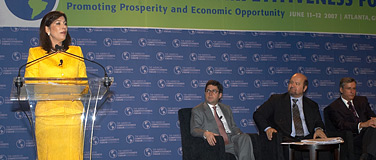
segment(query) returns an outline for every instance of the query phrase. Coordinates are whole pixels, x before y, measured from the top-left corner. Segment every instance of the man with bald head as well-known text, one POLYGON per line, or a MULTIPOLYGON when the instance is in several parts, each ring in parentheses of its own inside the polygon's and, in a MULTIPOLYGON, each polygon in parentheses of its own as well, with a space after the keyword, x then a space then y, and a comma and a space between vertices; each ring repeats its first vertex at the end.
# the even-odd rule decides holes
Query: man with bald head
MULTIPOLYGON (((304 92, 308 89, 308 81, 306 76, 300 73, 296 73, 290 78, 288 86, 288 92, 281 94, 274 94, 255 111, 253 115, 254 120, 258 128, 260 133, 265 132, 268 140, 273 140, 273 133, 277 133, 282 136, 282 141, 286 142, 297 141, 304 139, 310 139, 319 137, 326 138, 326 136, 323 130, 324 126, 319 110, 318 104, 312 100, 304 96, 304 92)), ((286 157, 288 157, 288 153, 284 152, 286 157)))

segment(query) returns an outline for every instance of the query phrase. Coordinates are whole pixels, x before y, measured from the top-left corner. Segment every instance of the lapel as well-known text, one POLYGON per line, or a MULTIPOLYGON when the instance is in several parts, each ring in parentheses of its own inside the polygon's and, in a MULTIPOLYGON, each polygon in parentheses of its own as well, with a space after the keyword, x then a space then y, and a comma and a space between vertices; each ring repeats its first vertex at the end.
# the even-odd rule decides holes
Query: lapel
POLYGON ((287 116, 284 116, 287 118, 287 122, 289 122, 286 124, 290 126, 288 126, 284 127, 288 129, 288 133, 291 133, 292 131, 292 120, 291 116, 292 118, 291 111, 291 101, 290 96, 287 92, 284 96, 284 97, 281 103, 282 105, 280 106, 284 108, 283 111, 285 113, 281 113, 287 116))
POLYGON ((230 117, 229 114, 224 106, 220 103, 218 103, 219 106, 222 112, 224 117, 225 117, 227 123, 229 124, 229 122, 230 122, 228 118, 230 117))
POLYGON ((359 115, 360 111, 360 107, 361 105, 360 104, 360 100, 359 102, 356 96, 355 96, 353 100, 353 105, 355 109, 359 116, 361 115, 359 115))
POLYGON ((310 107, 310 106, 306 100, 306 98, 304 95, 302 98, 303 103, 302 101, 303 107, 302 105, 303 109, 303 113, 306 120, 305 121, 306 125, 308 129, 311 128, 310 126, 312 124, 308 122, 315 122, 311 120, 311 116, 309 116, 314 114, 310 112, 313 112, 310 107))
POLYGON ((214 116, 212 111, 211 110, 209 106, 206 102, 204 102, 203 107, 204 113, 206 116, 207 118, 208 116, 208 121, 210 122, 214 121, 215 122, 214 116))
POLYGON ((214 132, 219 134, 219 130, 215 119, 212 111, 211 110, 210 106, 205 102, 204 102, 203 106, 205 117, 207 117, 207 120, 208 130, 213 130, 214 132))
MULTIPOLYGON (((345 112, 345 114, 349 115, 354 116, 352 112, 353 111, 350 111, 348 107, 346 105, 342 100, 340 96, 337 100, 339 104, 340 110, 343 110, 341 111, 345 112)), ((353 104, 354 106, 356 111, 358 112, 358 110, 356 106, 357 106, 356 101, 353 100, 353 104)), ((354 118, 356 117, 352 117, 354 118)))
MULTIPOLYGON (((337 100, 339 103, 339 105, 340 109, 344 111, 348 114, 350 114, 351 113, 352 114, 351 112, 346 105, 342 100, 340 96, 337 100)), ((355 105, 354 103, 353 105, 355 105)))
MULTIPOLYGON (((342 100, 340 96, 337 100, 338 102, 338 106, 336 106, 340 108, 338 109, 344 114, 345 114, 346 117, 349 117, 348 119, 352 121, 355 122, 356 120, 355 115, 353 114, 342 100), (349 119, 350 118, 351 116, 351 119, 349 119)), ((360 105, 355 101, 353 99, 353 104, 359 116, 360 116, 359 113, 359 112, 356 106, 360 105)))
MULTIPOLYGON (((363 119, 363 115, 365 115, 360 113, 362 113, 361 110, 361 101, 357 101, 360 100, 355 96, 353 100, 352 101, 354 107, 358 115, 360 120, 362 121, 363 119)), ((349 113, 350 111, 353 116, 353 113, 348 109, 349 113)), ((355 116, 354 117, 355 119, 355 116)))

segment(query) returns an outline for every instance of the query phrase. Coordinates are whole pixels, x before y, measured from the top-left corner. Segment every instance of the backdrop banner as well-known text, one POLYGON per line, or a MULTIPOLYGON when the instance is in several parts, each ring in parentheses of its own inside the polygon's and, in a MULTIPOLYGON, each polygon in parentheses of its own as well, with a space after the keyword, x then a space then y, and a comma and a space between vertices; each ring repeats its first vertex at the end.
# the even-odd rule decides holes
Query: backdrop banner
MULTIPOLYGON (((61 10, 68 14, 68 30, 72 38, 72 45, 81 46, 85 58, 95 61, 103 65, 110 77, 114 77, 115 81, 110 88, 111 92, 100 104, 94 128, 93 159, 162 160, 177 160, 182 158, 180 127, 177 114, 179 109, 193 107, 205 100, 204 89, 207 80, 214 79, 222 83, 224 87, 222 102, 231 106, 237 126, 245 133, 259 133, 253 121, 253 112, 273 94, 286 92, 289 79, 294 73, 304 73, 309 79, 308 89, 305 95, 318 103, 321 111, 334 100, 340 97, 339 82, 342 77, 354 77, 357 81, 357 94, 367 97, 373 110, 376 109, 376 51, 375 0, 369 0, 262 0, 80 0, 32 0, 26 1, 0 0, 0 160, 14 160, 35 159, 35 142, 32 137, 27 117, 20 108, 19 104, 9 100, 13 78, 17 76, 19 67, 27 62, 29 48, 39 46, 39 24, 42 17, 51 10, 61 10)), ((103 71, 95 64, 86 61, 88 77, 103 77, 103 71)), ((89 152, 84 152, 85 159, 89 158, 89 152)), ((25 75, 23 68, 20 75, 25 75)))
MULTIPOLYGON (((59 10, 65 12, 69 18, 69 25, 85 27, 89 26, 106 27, 119 27, 123 26, 132 27, 164 28, 197 29, 236 30, 240 30, 285 31, 302 31, 321 32, 354 33, 375 34, 376 23, 375 0, 361 0, 357 1, 349 0, 204 0, 119 0, 70 0, 22 1, 6 0, 1 2, 0 9, 0 26, 30 26, 29 23, 19 23, 23 21, 38 21, 50 10, 59 10)), ((33 27, 39 24, 34 22, 33 27)))
MULTIPOLYGON (((346 76, 354 77, 358 83, 357 87, 358 95, 367 96, 371 105, 375 110, 376 98, 376 79, 375 75, 376 61, 375 48, 376 36, 362 35, 282 32, 255 32, 164 29, 120 28, 80 28, 70 27, 69 31, 73 39, 73 44, 81 46, 85 57, 103 64, 110 77, 116 78, 111 87, 111 93, 104 105, 99 108, 94 134, 93 158, 98 159, 145 159, 150 158, 154 160, 181 159, 181 140, 177 113, 180 108, 194 107, 204 100, 204 86, 209 79, 216 79, 224 85, 224 91, 222 102, 231 106, 235 120, 243 132, 257 133, 252 114, 272 94, 286 92, 289 78, 296 72, 305 74, 309 81, 307 96, 318 103, 321 110, 340 96, 339 89, 339 80, 346 76)), ((0 27, 0 148, 0 157, 16 157, 33 159, 35 143, 31 137, 27 118, 18 108, 18 104, 9 100, 13 77, 17 76, 18 67, 26 62, 29 48, 39 46, 38 28, 18 27, 0 27)), ((86 62, 89 77, 103 77, 103 71, 97 65, 86 62)))

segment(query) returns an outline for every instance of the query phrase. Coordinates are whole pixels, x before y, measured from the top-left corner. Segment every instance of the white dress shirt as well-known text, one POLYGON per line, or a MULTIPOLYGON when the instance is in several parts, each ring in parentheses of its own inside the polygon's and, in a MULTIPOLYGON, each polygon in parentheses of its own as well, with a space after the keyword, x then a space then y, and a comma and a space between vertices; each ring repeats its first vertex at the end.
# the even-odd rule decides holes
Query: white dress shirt
POLYGON ((214 105, 208 104, 213 114, 213 116, 215 116, 215 112, 218 112, 217 113, 219 118, 222 122, 225 129, 226 133, 229 133, 227 134, 231 133, 231 130, 230 130, 227 122, 221 109, 218 104, 215 105, 216 107, 216 111, 214 111, 213 106, 214 108, 214 105))

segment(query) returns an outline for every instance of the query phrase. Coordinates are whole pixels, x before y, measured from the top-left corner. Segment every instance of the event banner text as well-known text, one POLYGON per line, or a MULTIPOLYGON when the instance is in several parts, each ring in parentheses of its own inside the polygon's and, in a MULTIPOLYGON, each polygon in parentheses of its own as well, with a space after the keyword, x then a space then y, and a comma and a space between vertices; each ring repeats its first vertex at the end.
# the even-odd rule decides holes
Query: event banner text
POLYGON ((73 0, 60 0, 57 9, 65 12, 69 18, 69 24, 75 26, 122 27, 170 28, 236 30, 244 30, 249 31, 253 30, 272 31, 293 31, 316 32, 357 33, 371 34, 375 34, 376 20, 376 0, 277 0, 193 0, 73 0))

